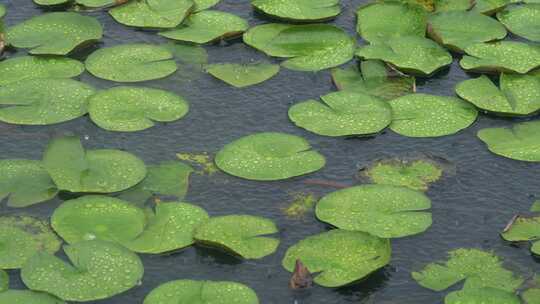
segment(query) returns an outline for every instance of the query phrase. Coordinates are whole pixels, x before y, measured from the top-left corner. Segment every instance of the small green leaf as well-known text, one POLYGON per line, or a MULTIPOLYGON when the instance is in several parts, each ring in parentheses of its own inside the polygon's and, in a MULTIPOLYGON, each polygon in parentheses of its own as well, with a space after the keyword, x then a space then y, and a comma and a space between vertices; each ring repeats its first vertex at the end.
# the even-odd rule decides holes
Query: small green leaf
POLYGON ((134 0, 122 5, 114 8, 109 11, 110 15, 118 22, 127 26, 149 28, 173 28, 179 25, 191 11, 194 5, 193 0, 134 0))
POLYGON ((464 56, 460 62, 461 67, 466 70, 476 72, 507 72, 524 74, 540 66, 540 46, 512 41, 501 41, 503 42, 485 43, 481 43, 468 46, 465 50, 468 56, 464 56))
POLYGON ((533 162, 540 162, 540 139, 537 134, 540 134, 540 121, 529 121, 531 122, 526 122, 514 124, 511 128, 488 128, 480 130, 477 135, 488 147, 490 151, 498 155, 517 160, 533 162))
POLYGON ((277 74, 280 69, 279 65, 266 63, 257 63, 253 64, 212 64, 205 67, 206 71, 213 76, 235 87, 240 88, 246 87, 261 83, 271 78, 277 74))
POLYGON ((6 9, 4 5, 2 4, 0 4, 0 18, 4 17, 6 13, 6 9))
MULTIPOLYGON (((8 290, 10 281, 9 274, 4 270, 0 269, 0 293, 2 293, 8 290)), ((2 303, 2 300, 0 300, 0 303, 2 303)))
POLYGON ((125 1, 123 0, 75 0, 76 3, 85 7, 92 8, 97 8, 106 7, 114 5, 122 4, 122 1, 125 1))
POLYGON ((9 290, 0 293, 0 303, 5 304, 66 304, 65 302, 53 296, 46 293, 39 292, 28 290, 9 290))
POLYGON ((522 293, 522 295, 521 296, 525 303, 526 304, 540 304, 540 289, 536 288, 531 288, 522 293))
POLYGON ((206 50, 202 47, 198 45, 178 42, 168 42, 170 43, 160 45, 165 48, 171 52, 177 60, 185 63, 194 64, 198 64, 202 65, 208 63, 208 54, 206 50))
POLYGON ((272 17, 282 19, 288 21, 323 21, 331 19, 340 14, 341 10, 339 0, 254 0, 251 3, 255 9, 263 13, 272 17))
POLYGON ((33 0, 33 2, 39 5, 46 6, 51 6, 65 4, 69 3, 72 0, 33 0))
POLYGON ((497 14, 497 18, 502 23, 513 33, 532 41, 540 42, 540 3, 538 4, 529 4, 509 7, 497 14))
POLYGON ((471 9, 475 4, 475 0, 436 0, 434 1, 435 5, 435 10, 436 12, 457 11, 466 11, 471 9))
POLYGON ((48 57, 22 56, 10 59, 0 62, 0 86, 5 85, 19 81, 40 78, 69 78, 77 76, 84 72, 84 65, 79 61, 63 57, 48 57))
POLYGON ((529 217, 517 216, 513 221, 510 227, 501 233, 501 237, 506 240, 513 242, 528 241, 540 239, 540 217, 529 217))
POLYGON ((195 5, 193 11, 195 12, 199 12, 206 9, 210 8, 216 5, 221 1, 219 0, 193 0, 193 1, 195 5))
POLYGON ((407 187, 414 190, 427 191, 430 184, 438 180, 442 174, 442 169, 433 162, 424 160, 405 161, 395 159, 397 160, 382 161, 378 162, 366 170, 364 174, 375 184, 393 185, 407 187))
POLYGON ((495 304, 520 304, 521 302, 518 296, 515 295, 515 293, 499 289, 486 287, 487 288, 470 289, 466 289, 452 292, 448 294, 445 298, 445 304, 480 304, 484 303, 495 304))
POLYGON ((540 200, 537 200, 531 205, 530 210, 532 212, 540 212, 540 200))
POLYGON ((492 15, 497 12, 505 8, 511 1, 509 0, 475 0, 475 4, 472 8, 472 11, 477 12, 479 12, 488 15, 492 15))

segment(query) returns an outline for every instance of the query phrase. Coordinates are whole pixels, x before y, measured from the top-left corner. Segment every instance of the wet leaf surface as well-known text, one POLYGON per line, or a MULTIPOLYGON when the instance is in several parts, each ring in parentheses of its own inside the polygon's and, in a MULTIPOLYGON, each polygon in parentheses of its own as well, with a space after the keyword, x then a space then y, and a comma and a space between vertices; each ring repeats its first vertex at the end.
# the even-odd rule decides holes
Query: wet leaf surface
POLYGON ((506 41, 500 42, 475 44, 467 47, 465 51, 468 56, 464 56, 460 62, 461 67, 466 70, 476 72, 497 72, 526 73, 540 66, 540 46, 520 42, 506 41))
POLYGON ((0 86, 1 86, 20 81, 39 78, 70 78, 75 77, 83 73, 85 69, 83 64, 79 61, 63 57, 48 57, 26 56, 20 56, 0 62, 0 86))
POLYGON ((410 161, 396 159, 392 160, 384 160, 376 163, 367 169, 364 173, 373 183, 378 184, 401 186, 420 191, 427 191, 430 184, 439 180, 443 172, 441 168, 433 162, 425 160, 416 160, 410 161))
POLYGON ((540 3, 538 4, 531 4, 507 7, 504 11, 498 13, 497 18, 502 23, 513 33, 532 41, 540 42, 540 3))
POLYGON ((273 77, 278 73, 280 69, 279 65, 266 63, 262 62, 263 63, 247 64, 236 64, 228 63, 207 65, 205 69, 209 74, 235 87, 240 88, 246 87, 261 83, 273 77))
POLYGON ((532 121, 528 122, 518 123, 508 128, 488 128, 480 130, 477 135, 487 146, 490 151, 498 155, 517 160, 533 162, 540 162, 540 140, 538 136, 540 129, 540 121, 532 121))
POLYGON ((32 291, 30 290, 8 290, 0 293, 0 303, 5 304, 66 304, 65 302, 53 296, 46 293, 32 291))
POLYGON ((470 304, 479 304, 483 303, 498 304, 520 304, 521 302, 518 296, 515 295, 515 293, 502 290, 494 288, 486 288, 472 289, 456 291, 449 293, 445 298, 445 304, 461 304, 465 303, 470 304))
POLYGON ((340 14, 341 10, 339 0, 254 0, 251 3, 255 9, 274 18, 278 18, 287 21, 301 21, 305 22, 314 21, 322 21, 331 19, 340 14))
POLYGON ((194 2, 191 0, 135 0, 114 8, 109 11, 110 15, 118 22, 127 26, 149 28, 173 28, 179 25, 189 13, 194 6, 194 2))

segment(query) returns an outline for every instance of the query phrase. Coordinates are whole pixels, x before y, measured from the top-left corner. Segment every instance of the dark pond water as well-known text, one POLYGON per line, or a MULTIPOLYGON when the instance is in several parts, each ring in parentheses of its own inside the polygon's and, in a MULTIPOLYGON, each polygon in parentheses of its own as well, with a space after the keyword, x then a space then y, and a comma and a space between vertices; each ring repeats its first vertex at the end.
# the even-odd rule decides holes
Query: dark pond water
MULTIPOLYGON (((263 216, 274 220, 280 228, 281 245, 276 253, 261 260, 249 261, 238 260, 220 252, 194 247, 169 255, 142 256, 146 273, 141 286, 108 300, 92 302, 98 304, 122 304, 141 303, 146 294, 161 283, 176 279, 202 279, 238 281, 246 284, 255 290, 263 304, 374 303, 426 304, 441 303, 445 293, 436 293, 418 286, 410 277, 410 272, 436 259, 444 259, 447 251, 460 247, 474 247, 493 251, 510 263, 510 267, 525 275, 537 272, 540 268, 530 255, 528 249, 512 247, 501 240, 498 233, 515 213, 525 213, 537 195, 540 199, 540 165, 505 159, 490 153, 475 135, 480 128, 509 125, 513 120, 481 116, 473 126, 453 136, 431 139, 416 139, 400 136, 389 131, 372 138, 357 139, 331 138, 318 136, 296 127, 288 121, 287 110, 293 103, 326 94, 334 90, 329 71, 314 73, 295 72, 284 69, 274 78, 259 85, 241 90, 233 88, 207 75, 183 69, 167 79, 147 82, 140 85, 173 91, 185 97, 191 104, 191 111, 184 119, 136 133, 115 133, 102 130, 85 117, 63 124, 35 127, 0 124, 0 158, 20 158, 39 159, 46 144, 54 136, 70 133, 80 135, 87 148, 116 148, 134 153, 150 164, 175 159, 175 153, 208 151, 214 153, 231 140, 256 132, 271 131, 291 133, 307 138, 314 147, 327 157, 328 163, 324 169, 312 175, 279 182, 251 182, 219 173, 212 176, 194 175, 186 201, 202 206, 212 215, 240 213, 263 216), (317 179, 349 184, 359 183, 355 177, 357 170, 380 158, 405 157, 427 154, 446 159, 455 170, 431 187, 428 193, 433 203, 433 226, 423 234, 393 241, 393 258, 391 264, 360 283, 337 289, 316 287, 299 295, 288 290, 289 273, 280 266, 285 249, 303 238, 329 229, 328 225, 318 222, 310 212, 301 219, 287 218, 282 211, 297 192, 310 193, 321 196, 336 189, 330 187, 307 185, 306 180, 317 179)), ((138 42, 162 43, 166 40, 152 32, 131 29, 115 23, 105 12, 92 12, 104 26, 105 34, 101 46, 138 42)), ((418 92, 454 96, 454 86, 460 81, 475 76, 465 74, 456 63, 429 79, 419 79, 418 92)), ((243 62, 265 58, 261 54, 238 41, 206 46, 211 62, 243 62)), ((8 9, 6 24, 12 25, 44 12, 28 0, 0 0, 8 9)), ((251 25, 265 22, 264 18, 253 13, 248 0, 222 0, 216 9, 231 12, 248 19, 251 25)), ((333 23, 355 35, 355 10, 363 1, 342 0, 344 11, 333 23)), ((27 213, 47 218, 62 200, 56 200, 20 210, 1 207, 3 214, 27 213)), ((115 83, 97 79, 85 72, 79 79, 100 88, 113 87, 115 83)), ((17 270, 10 273, 13 288, 23 288, 17 270)), ((20 56, 24 51, 6 53, 7 57, 20 56)))

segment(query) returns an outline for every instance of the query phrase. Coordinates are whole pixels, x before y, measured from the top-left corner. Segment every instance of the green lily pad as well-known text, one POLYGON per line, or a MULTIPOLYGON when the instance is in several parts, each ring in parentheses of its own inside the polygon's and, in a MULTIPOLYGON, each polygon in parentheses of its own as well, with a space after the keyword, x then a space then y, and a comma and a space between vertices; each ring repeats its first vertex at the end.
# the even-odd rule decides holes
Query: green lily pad
POLYGON ((536 288, 531 288, 522 293, 522 295, 521 296, 524 301, 525 304, 539 304, 540 302, 540 289, 536 288))
POLYGON ((245 259, 257 259, 262 258, 275 252, 279 244, 279 239, 266 236, 279 232, 273 221, 260 217, 245 215, 229 215, 227 216, 213 217, 201 226, 195 231, 194 237, 197 242, 225 249, 245 259))
POLYGON ((87 70, 96 77, 117 82, 137 82, 157 79, 167 77, 176 71, 177 67, 171 52, 165 48, 159 46, 146 44, 125 44, 121 45, 100 49, 88 56, 85 63, 87 70))
POLYGON ((508 241, 515 242, 524 241, 528 241, 540 239, 540 217, 528 217, 518 216, 513 222, 511 226, 501 234, 502 238, 508 241))
POLYGON ((466 80, 460 83, 456 87, 456 93, 462 98, 470 102, 479 108, 486 111, 504 115, 522 115, 524 116, 534 114, 540 110, 540 77, 536 77, 529 75, 525 75, 507 74, 503 73, 500 77, 500 89, 485 75, 475 79, 466 80))
POLYGON ((0 62, 0 86, 5 85, 19 81, 38 78, 69 78, 77 76, 84 72, 84 65, 79 61, 63 57, 46 57, 22 56, 0 62))
POLYGON ((421 233, 428 229, 432 223, 431 213, 424 211, 431 207, 431 200, 421 192, 403 187, 388 185, 363 185, 343 189, 324 196, 318 203, 316 207, 317 218, 341 229, 366 232, 382 238, 398 238, 421 233))
POLYGON ((108 298, 130 289, 139 283, 143 275, 143 266, 139 257, 135 254, 121 246, 109 242, 96 240, 92 241, 86 241, 64 246, 64 251, 71 262, 70 264, 52 254, 44 253, 38 253, 29 259, 22 269, 21 276, 24 284, 33 290, 47 292, 67 301, 90 301, 108 298))
POLYGON ((212 7, 216 5, 221 1, 219 0, 193 0, 193 1, 195 5, 193 9, 194 12, 198 12, 212 7))
POLYGON ((53 6, 57 5, 66 4, 70 2, 70 0, 33 0, 33 2, 39 5, 44 6, 53 6))
POLYGON ((498 155, 517 160, 533 162, 540 162, 540 140, 537 135, 540 133, 540 121, 529 121, 531 122, 526 122, 514 124, 511 128, 488 128, 480 130, 477 135, 487 146, 490 151, 498 155))
POLYGON ((3 175, 0 175, 0 200, 8 197, 7 205, 11 207, 24 207, 52 199, 58 194, 58 189, 45 169, 41 161, 17 159, 8 159, 4 160, 0 160, 0 171, 3 175))
POLYGON ((60 249, 61 242, 56 236, 47 223, 38 219, 26 216, 2 216, 0 219, 0 269, 14 269, 21 268, 26 262, 30 258, 37 253, 42 251, 53 254, 60 249))
POLYGON ((171 122, 179 119, 186 115, 189 109, 188 103, 181 97, 173 93, 167 91, 156 89, 140 87, 127 87, 121 86, 101 91, 89 98, 88 103, 88 110, 92 121, 102 128, 110 131, 133 132, 147 129, 154 126, 154 121, 163 122, 171 122))
POLYGON ((194 5, 193 0, 135 0, 114 8, 109 11, 110 15, 118 22, 127 26, 149 28, 173 28, 179 25, 191 11, 194 5))
POLYGON ((2 4, 0 4, 0 18, 4 17, 6 13, 6 9, 4 5, 2 4))
POLYGON ((520 42, 508 41, 488 43, 482 43, 471 45, 464 50, 470 56, 465 56, 461 59, 460 64, 463 69, 475 72, 507 72, 524 74, 540 66, 540 46, 520 42))
POLYGON ((345 91, 341 91, 328 94, 321 97, 322 103, 315 100, 309 100, 295 104, 288 111, 289 118, 298 126, 314 133, 327 136, 366 135, 380 132, 390 124, 392 120, 392 111, 388 103, 373 96, 360 93, 345 91))
POLYGON ((406 73, 417 74, 423 76, 427 76, 452 63, 452 56, 443 48, 434 41, 422 37, 412 36, 405 36, 403 37, 394 37, 378 44, 365 46, 356 51, 356 55, 365 59, 375 59, 385 61, 394 66, 398 69, 406 73))
POLYGON ((108 193, 121 191, 131 187, 137 184, 144 179, 147 173, 144 162, 132 154, 118 150, 89 150, 85 151, 78 137, 62 137, 51 140, 43 156, 43 161, 46 169, 59 189, 74 192, 83 192, 108 193))
POLYGON ((440 262, 428 264, 421 272, 412 272, 412 277, 421 285, 426 288, 437 291, 442 291, 464 280, 464 290, 476 289, 480 288, 489 287, 510 292, 514 291, 523 283, 523 279, 519 277, 515 277, 513 273, 503 267, 502 262, 498 257, 489 252, 482 251, 477 249, 469 249, 462 248, 449 252, 449 260, 444 263, 440 262))
POLYGON ((308 269, 311 273, 318 273, 314 278, 314 282, 322 286, 329 287, 339 287, 361 279, 367 276, 371 273, 385 266, 390 262, 391 256, 391 247, 389 239, 382 239, 363 232, 336 229, 316 235, 310 236, 294 245, 288 249, 282 262, 283 267, 291 272, 294 271, 296 261, 300 260, 308 269))
POLYGON ((507 31, 503 25, 495 20, 489 17, 479 13, 466 11, 453 11, 435 14, 429 17, 428 33, 431 38, 448 48, 454 51, 462 52, 468 46, 476 43, 485 42, 502 39, 507 35, 507 31))
POLYGON ((518 296, 515 295, 515 293, 503 290, 492 288, 486 287, 488 288, 468 289, 451 292, 445 298, 445 304, 480 304, 484 303, 495 304, 520 304, 521 302, 518 296))
POLYGON ((177 28, 167 31, 161 32, 160 35, 171 39, 202 44, 229 37, 239 36, 249 28, 247 21, 240 17, 226 12, 210 10, 205 10, 189 16, 184 23, 177 28))
POLYGON ((497 14, 497 19, 509 29, 513 33, 532 41, 540 42, 540 3, 538 4, 529 4, 509 7, 497 14))
POLYGON ((194 44, 185 43, 177 42, 171 42, 160 45, 169 50, 175 57, 178 60, 185 63, 202 65, 208 63, 208 54, 206 50, 202 46, 194 44))
MULTIPOLYGON (((10 281, 9 274, 4 270, 0 269, 0 293, 4 292, 9 289, 9 285, 10 281)), ((1 304, 1 300, 0 302, 1 304)))
POLYGON ((69 79, 49 78, 33 79, 16 82, 0 87, 0 120, 11 124, 34 125, 46 125, 59 123, 75 119, 84 115, 87 113, 87 99, 96 92, 94 88, 84 83, 69 79))
POLYGON ((5 304, 66 304, 65 302, 53 296, 46 293, 32 291, 30 290, 8 290, 0 293, 0 303, 5 304))
POLYGON ((529 211, 534 212, 540 212, 540 200, 536 200, 531 206, 529 211))
POLYGON ((254 0, 251 3, 255 9, 263 13, 272 17, 282 19, 288 21, 314 21, 312 22, 319 21, 330 20, 340 14, 341 10, 339 0, 254 0))
POLYGON ((411 94, 389 101, 393 111, 393 120, 390 127, 393 131, 404 136, 415 137, 436 137, 454 134, 468 127, 476 120, 478 113, 474 106, 469 103, 455 97, 439 96, 423 94, 411 94))
POLYGON ((209 217, 205 210, 197 206, 185 203, 171 202, 166 203, 158 203, 155 209, 155 213, 151 210, 147 211, 148 222, 144 232, 135 239, 124 243, 124 246, 135 252, 156 254, 181 249, 192 245, 195 241, 193 237, 195 230, 209 219, 209 217))
POLYGON ((85 7, 90 8, 99 8, 111 6, 123 4, 129 0, 75 0, 76 3, 85 7))
POLYGON ((492 15, 497 12, 505 8, 511 1, 509 0, 475 0, 475 4, 472 8, 472 11, 479 12, 488 15, 492 15))
POLYGON ((401 186, 420 191, 427 191, 430 184, 440 179, 442 175, 443 171, 440 167, 433 162, 424 160, 416 160, 410 161, 400 160, 396 160, 382 161, 378 162, 366 170, 364 174, 375 184, 379 184, 401 186))
POLYGON ((66 242, 71 244, 87 240, 92 240, 96 239, 110 241, 118 243, 123 243, 134 239, 142 233, 146 224, 145 212, 125 201, 116 198, 104 196, 92 195, 66 201, 56 208, 51 218, 51 224, 53 228, 66 242))
POLYGON ((12 46, 19 48, 30 48, 29 54, 40 54, 65 55, 81 45, 101 39, 103 31, 101 24, 94 18, 70 12, 53 12, 39 15, 7 29, 7 39, 12 46))
POLYGON ((363 39, 371 43, 384 43, 396 37, 413 36, 424 37, 426 32, 427 12, 420 6, 415 4, 388 1, 382 2, 371 3, 360 7, 357 13, 358 16, 357 31, 363 39))
POLYGON ((382 61, 376 60, 361 61, 359 68, 356 66, 352 66, 345 69, 341 69, 337 68, 332 70, 332 78, 334 83, 339 90, 353 91, 378 97, 384 100, 389 100, 412 93, 415 89, 415 78, 401 74, 389 69, 382 61))
POLYGON ((277 74, 280 69, 279 65, 266 63, 244 64, 232 64, 229 63, 225 64, 212 64, 205 67, 206 71, 213 76, 235 87, 240 88, 246 87, 261 83, 271 78, 277 74))
POLYGON ((475 0, 437 0, 433 1, 435 4, 435 10, 436 12, 457 11, 466 11, 471 9, 475 4, 475 0))
POLYGON ((218 153, 215 158, 215 162, 218 168, 232 175, 246 179, 266 181, 285 179, 310 173, 317 171, 325 166, 325 157, 310 148, 310 144, 304 139, 297 136, 281 133, 265 132, 267 133, 258 133, 246 136, 224 146, 218 153))
POLYGON ((178 280, 165 283, 157 287, 148 294, 143 303, 146 304, 163 304, 167 303, 188 304, 192 303, 209 304, 209 303, 218 304, 232 303, 237 304, 259 304, 258 298, 255 292, 250 288, 240 283, 223 281, 205 281, 183 280, 178 280))
POLYGON ((353 58, 355 46, 355 41, 345 33, 345 31, 337 27, 325 24, 291 25, 271 23, 257 26, 249 29, 243 36, 244 42, 249 45, 265 53, 270 56, 286 58, 290 58, 281 64, 288 69, 303 71, 317 71, 337 66, 347 62, 353 58))

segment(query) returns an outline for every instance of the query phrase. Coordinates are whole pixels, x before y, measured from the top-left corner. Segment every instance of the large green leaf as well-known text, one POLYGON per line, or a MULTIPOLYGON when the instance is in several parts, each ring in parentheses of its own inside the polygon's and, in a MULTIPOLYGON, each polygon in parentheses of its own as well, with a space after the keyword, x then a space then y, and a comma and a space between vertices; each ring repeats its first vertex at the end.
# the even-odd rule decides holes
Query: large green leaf
POLYGON ((448 294, 445 298, 445 304, 482 304, 486 303, 493 304, 520 304, 521 302, 518 296, 513 292, 493 288, 485 287, 487 288, 470 289, 455 291, 448 294))
POLYGON ((244 64, 232 64, 228 63, 226 64, 212 64, 205 67, 206 71, 213 76, 237 88, 241 88, 261 83, 271 78, 277 74, 280 69, 279 65, 266 63, 244 64))
POLYGON ((253 0, 251 3, 255 9, 271 17, 283 19, 287 21, 322 21, 331 19, 340 14, 341 10, 339 0, 253 0))
POLYGON ((512 0, 475 0, 475 5, 472 7, 472 11, 479 12, 487 15, 491 15, 505 8, 512 0))
POLYGON ((531 288, 522 293, 521 296, 524 301, 525 304, 539 304, 540 302, 540 289, 536 288, 531 288))
POLYGON ((476 120, 478 113, 474 106, 469 103, 455 97, 439 96, 423 94, 418 93, 404 96, 390 101, 393 112, 393 120, 390 127, 393 131, 404 136, 415 137, 434 137, 450 135, 468 127, 476 120))
POLYGON ((514 242, 529 241, 534 241, 531 250, 535 255, 540 255, 540 217, 527 217, 517 216, 513 221, 510 226, 501 233, 502 238, 508 241, 514 242))
POLYGON ((43 156, 43 161, 46 169, 59 189, 74 192, 84 192, 107 193, 122 191, 135 185, 144 179, 147 173, 144 162, 132 154, 118 150, 89 150, 85 151, 78 137, 62 137, 51 140, 43 156))
POLYGON ((4 270, 0 269, 0 293, 1 293, 9 289, 9 285, 10 281, 9 274, 4 270))
POLYGON ((402 71, 408 73, 416 74, 424 76, 429 75, 452 63, 452 56, 442 47, 432 40, 416 36, 404 36, 402 37, 394 37, 377 44, 365 46, 356 51, 356 55, 365 59, 376 59, 385 61, 402 71))
POLYGON ((40 79, 33 79, 16 82, 0 87, 0 121, 14 124, 33 125, 44 125, 60 123, 80 117, 87 113, 87 99, 96 92, 94 88, 84 83, 69 79, 53 78, 42 78, 40 79))
POLYGON ((46 6, 53 6, 57 5, 66 4, 70 2, 70 0, 33 0, 33 2, 39 5, 46 6))
POLYGON ((401 186, 420 191, 427 191, 430 183, 437 181, 442 176, 442 169, 433 162, 425 160, 417 160, 409 161, 395 159, 391 160, 386 160, 378 162, 364 171, 364 173, 373 183, 378 184, 401 186))
POLYGON ((334 26, 325 24, 291 25, 271 23, 257 26, 250 29, 244 34, 243 38, 245 43, 265 53, 270 56, 288 58, 282 65, 288 69, 304 71, 317 71, 337 66, 346 62, 353 58, 355 43, 343 30, 334 26))
POLYGON ((163 78, 175 72, 177 67, 171 52, 165 48, 160 46, 145 44, 125 44, 112 47, 100 49, 92 53, 86 60, 85 64, 88 71, 95 76, 103 79, 120 82, 136 82, 163 78))
POLYGON ((260 217, 245 215, 230 215, 212 218, 201 226, 195 232, 194 237, 196 241, 205 244, 222 248, 243 258, 250 259, 257 259, 262 258, 275 252, 279 244, 279 240, 275 238, 266 236, 279 232, 273 221, 260 217))
POLYGON ((499 72, 526 73, 540 66, 540 46, 512 41, 501 41, 503 42, 485 43, 481 43, 468 46, 465 50, 468 56, 464 56, 460 62, 461 67, 467 70, 477 72, 499 72))
POLYGON ((223 281, 205 281, 183 280, 177 280, 165 283, 159 286, 150 292, 144 300, 144 304, 234 304, 259 304, 258 297, 252 289, 240 283, 223 281))
POLYGON ((3 304, 66 304, 65 302, 53 296, 46 293, 37 292, 29 290, 9 290, 0 293, 0 303, 3 304))
POLYGON ((202 65, 208 63, 208 54, 206 50, 202 46, 194 44, 178 42, 171 42, 160 45, 169 50, 174 56, 178 60, 184 63, 202 65))
POLYGON ((314 172, 325 166, 325 157, 310 148, 310 144, 304 139, 297 136, 281 133, 266 132, 268 133, 258 133, 243 137, 232 142, 224 146, 217 154, 215 160, 216 165, 222 170, 232 175, 247 179, 264 181, 285 179, 314 172))
POLYGON ((221 1, 219 0, 193 0, 193 1, 195 5, 193 9, 194 12, 198 12, 212 7, 219 3, 221 1))
POLYGON ((503 11, 498 13, 497 17, 501 23, 502 23, 513 33, 533 41, 540 42, 540 3, 536 4, 530 4, 508 7, 503 11))
POLYGON ((511 128, 488 128, 480 130, 477 135, 488 147, 490 151, 498 155, 517 160, 533 162, 540 162, 540 139, 537 134, 540 134, 540 121, 529 121, 531 122, 526 122, 514 124, 511 128))
POLYGON ((79 61, 63 57, 48 57, 26 56, 20 56, 0 62, 0 86, 5 85, 19 81, 38 78, 70 78, 80 75, 84 70, 84 65, 79 61))
POLYGON ((311 273, 318 273, 313 280, 318 284, 327 287, 339 287, 361 279, 367 276, 378 269, 383 267, 389 263, 391 258, 391 247, 389 239, 382 239, 363 232, 341 230, 337 229, 308 237, 294 245, 288 249, 282 262, 283 267, 291 272, 294 271, 296 261, 300 260, 308 269, 311 273))
POLYGON ((32 18, 7 29, 7 39, 12 46, 19 48, 30 48, 29 54, 42 54, 65 55, 69 53, 77 47, 87 43, 101 39, 103 30, 101 24, 94 18, 70 12, 54 12, 36 16, 32 18))
POLYGON ((95 241, 86 241, 64 246, 64 251, 71 262, 71 264, 49 253, 39 253, 30 258, 21 270, 21 276, 24 284, 33 290, 47 292, 67 301, 90 301, 108 298, 130 289, 139 283, 143 275, 143 266, 139 257, 135 254, 121 246, 104 241, 93 240, 95 241))
POLYGON ((347 91, 341 91, 328 94, 321 97, 322 103, 315 100, 309 100, 295 104, 288 111, 289 118, 298 126, 320 135, 329 136, 364 135, 373 134, 379 132, 388 126, 392 120, 392 115, 391 108, 388 103, 370 95, 347 91))
POLYGON ((130 0, 75 0, 76 3, 85 7, 90 8, 99 8, 106 7, 123 4, 129 1, 130 0))
POLYGON ((437 12, 454 11, 465 11, 471 9, 475 4, 475 0, 434 0, 435 7, 435 11, 437 12))
POLYGON ((157 28, 173 28, 179 25, 190 12, 194 6, 194 2, 191 0, 133 0, 125 4, 114 8, 109 11, 110 15, 118 22, 127 26, 157 28))

